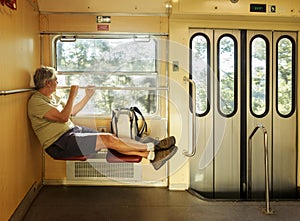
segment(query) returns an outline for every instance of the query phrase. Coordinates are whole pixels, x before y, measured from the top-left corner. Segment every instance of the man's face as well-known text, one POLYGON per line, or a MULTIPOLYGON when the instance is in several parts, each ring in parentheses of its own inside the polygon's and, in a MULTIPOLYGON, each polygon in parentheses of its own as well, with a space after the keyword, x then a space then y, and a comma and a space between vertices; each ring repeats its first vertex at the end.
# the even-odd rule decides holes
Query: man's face
POLYGON ((57 78, 55 75, 54 78, 49 80, 48 79, 48 84, 49 90, 50 88, 52 92, 55 92, 57 87, 58 81, 57 82, 57 78))

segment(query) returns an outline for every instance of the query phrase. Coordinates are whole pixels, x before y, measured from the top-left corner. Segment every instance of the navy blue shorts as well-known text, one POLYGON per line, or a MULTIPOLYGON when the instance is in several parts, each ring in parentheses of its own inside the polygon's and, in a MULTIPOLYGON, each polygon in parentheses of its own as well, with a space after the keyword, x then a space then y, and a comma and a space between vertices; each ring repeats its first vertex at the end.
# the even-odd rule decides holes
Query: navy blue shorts
POLYGON ((97 131, 90 128, 85 127, 81 126, 75 126, 75 127, 68 131, 64 134, 61 137, 45 150, 51 157, 56 158, 64 158, 69 157, 80 156, 88 154, 96 153, 95 148, 96 146, 97 134, 93 135, 85 136, 75 136, 75 134, 80 133, 80 134, 89 133, 98 133, 97 131))

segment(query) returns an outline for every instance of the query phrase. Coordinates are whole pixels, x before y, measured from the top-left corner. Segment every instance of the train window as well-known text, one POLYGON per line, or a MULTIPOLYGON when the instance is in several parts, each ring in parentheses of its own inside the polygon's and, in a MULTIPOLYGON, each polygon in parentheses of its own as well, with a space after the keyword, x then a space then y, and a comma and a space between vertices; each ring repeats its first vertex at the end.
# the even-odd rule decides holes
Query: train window
MULTIPOLYGON (((105 36, 101 37, 78 37, 74 38, 62 37, 57 37, 55 41, 55 57, 56 67, 60 74, 58 77, 59 85, 63 88, 57 91, 62 97, 66 98, 69 86, 73 84, 79 84, 80 86, 95 85, 97 89, 95 94, 85 109, 80 112, 83 114, 95 114, 105 115, 110 114, 112 109, 123 107, 137 106, 147 115, 156 113, 158 106, 158 91, 155 89, 159 87, 159 78, 157 69, 157 42, 154 38, 148 37, 137 39, 136 36, 114 36, 112 37, 105 36)), ((80 90, 81 92, 83 94, 85 90, 80 90)))
POLYGON ((210 62, 209 58, 210 54, 210 44, 209 40, 207 36, 203 34, 195 34, 191 39, 191 51, 190 49, 191 55, 190 54, 191 62, 191 72, 192 78, 196 85, 196 113, 198 116, 202 116, 208 113, 209 109, 209 105, 208 101, 209 97, 209 89, 208 87, 210 79, 209 78, 209 70, 210 62))
POLYGON ((234 115, 237 109, 237 44, 236 40, 233 36, 229 35, 224 35, 219 38, 218 43, 218 68, 217 72, 218 80, 218 109, 221 115, 228 117, 230 117, 234 115))
POLYGON ((295 42, 291 37, 287 36, 282 36, 277 42, 277 51, 276 49, 277 57, 277 66, 276 71, 277 69, 276 90, 276 102, 277 110, 278 114, 284 117, 288 117, 294 112, 295 108, 295 101, 294 103, 295 95, 295 42))
POLYGON ((259 35, 254 37, 251 41, 250 50, 250 60, 251 58, 250 65, 251 69, 250 70, 250 85, 251 95, 250 99, 251 107, 251 111, 254 116, 261 117, 265 115, 268 111, 268 81, 269 75, 268 77, 269 71, 268 69, 269 65, 269 60, 268 56, 269 52, 269 47, 268 42, 264 36, 259 35))

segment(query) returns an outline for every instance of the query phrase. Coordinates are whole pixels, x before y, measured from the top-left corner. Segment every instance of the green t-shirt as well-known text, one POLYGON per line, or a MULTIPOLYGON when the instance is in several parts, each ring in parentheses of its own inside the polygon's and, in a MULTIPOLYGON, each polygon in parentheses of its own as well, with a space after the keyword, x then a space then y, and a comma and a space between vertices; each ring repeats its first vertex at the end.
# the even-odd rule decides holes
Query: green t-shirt
POLYGON ((69 118, 68 122, 61 123, 63 122, 58 122, 47 120, 49 119, 44 118, 45 114, 52 108, 56 108, 60 111, 64 108, 65 104, 59 97, 52 93, 51 98, 46 96, 37 91, 31 96, 28 102, 28 115, 31 121, 32 127, 40 142, 45 149, 55 142, 58 138, 66 132, 74 127, 74 125, 69 118))

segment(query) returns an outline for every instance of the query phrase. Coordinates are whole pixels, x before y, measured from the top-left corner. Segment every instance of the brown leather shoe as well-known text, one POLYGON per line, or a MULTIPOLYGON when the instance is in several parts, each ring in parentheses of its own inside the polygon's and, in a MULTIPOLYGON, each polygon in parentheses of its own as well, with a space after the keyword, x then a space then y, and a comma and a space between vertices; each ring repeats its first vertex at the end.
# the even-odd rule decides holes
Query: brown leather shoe
POLYGON ((166 150, 170 148, 175 145, 176 141, 175 137, 173 136, 169 136, 171 137, 168 137, 159 141, 155 146, 154 149, 155 147, 155 151, 159 151, 166 150))
POLYGON ((178 148, 175 146, 173 146, 165 150, 155 151, 155 159, 151 161, 152 164, 155 170, 157 170, 161 168, 166 162, 174 156, 177 151, 178 148))

